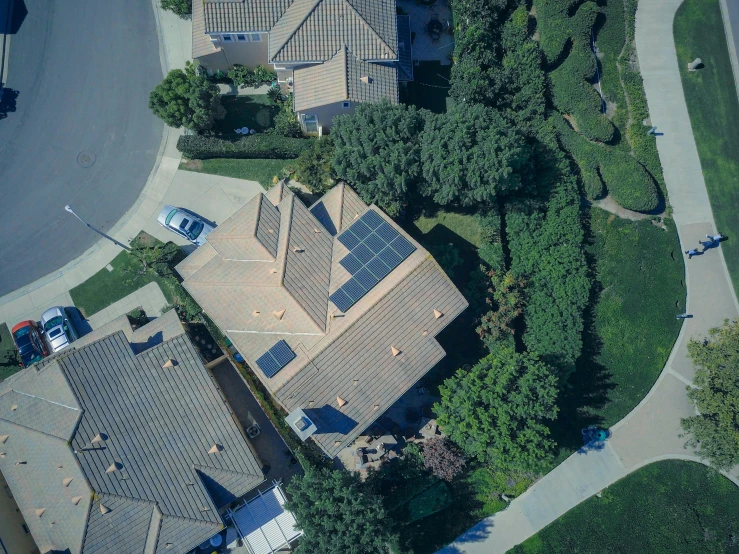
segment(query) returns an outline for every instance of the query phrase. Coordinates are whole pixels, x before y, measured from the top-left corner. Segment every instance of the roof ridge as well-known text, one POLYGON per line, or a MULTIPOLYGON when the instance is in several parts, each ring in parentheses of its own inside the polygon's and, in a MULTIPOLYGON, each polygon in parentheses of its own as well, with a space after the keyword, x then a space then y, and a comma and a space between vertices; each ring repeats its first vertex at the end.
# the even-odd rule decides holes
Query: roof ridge
POLYGON ((349 86, 348 82, 349 78, 349 55, 348 57, 349 49, 345 43, 342 48, 340 48, 344 57, 344 74, 345 78, 342 83, 344 95, 344 98, 348 100, 349 98, 349 86))
POLYGON ((382 44, 387 50, 393 53, 397 59, 398 53, 394 49, 390 47, 374 28, 359 12, 352 4, 349 0, 342 0, 344 4, 348 6, 355 14, 359 19, 371 32, 382 44))

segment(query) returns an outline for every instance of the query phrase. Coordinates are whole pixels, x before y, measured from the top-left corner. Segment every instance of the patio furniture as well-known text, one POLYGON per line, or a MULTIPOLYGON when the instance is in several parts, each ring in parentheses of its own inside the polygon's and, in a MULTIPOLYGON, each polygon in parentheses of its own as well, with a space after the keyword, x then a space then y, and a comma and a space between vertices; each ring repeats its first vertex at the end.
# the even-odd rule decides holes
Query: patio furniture
POLYGON ((250 130, 248 127, 242 127, 241 129, 241 133, 244 134, 249 134, 250 130))
POLYGON ((437 42, 440 40, 443 30, 443 25, 439 19, 437 14, 433 14, 432 18, 427 25, 426 29, 430 36, 433 42, 437 42))

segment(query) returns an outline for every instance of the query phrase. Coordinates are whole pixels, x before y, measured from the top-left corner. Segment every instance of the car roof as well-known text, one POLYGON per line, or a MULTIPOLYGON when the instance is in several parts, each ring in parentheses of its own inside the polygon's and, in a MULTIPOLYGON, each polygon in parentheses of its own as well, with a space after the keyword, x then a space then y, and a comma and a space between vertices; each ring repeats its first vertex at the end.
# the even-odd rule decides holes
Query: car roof
POLYGON ((54 307, 45 311, 41 317, 41 321, 47 321, 55 317, 60 316, 64 316, 63 309, 60 307, 54 307))

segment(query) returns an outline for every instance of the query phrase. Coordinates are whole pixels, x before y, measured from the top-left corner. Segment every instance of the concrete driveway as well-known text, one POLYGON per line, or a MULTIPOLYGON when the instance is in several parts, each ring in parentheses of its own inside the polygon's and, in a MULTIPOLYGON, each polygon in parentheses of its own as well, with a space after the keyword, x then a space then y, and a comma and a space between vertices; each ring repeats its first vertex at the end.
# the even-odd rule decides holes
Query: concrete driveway
POLYGON ((54 0, 0 0, 0 13, 11 3, 15 15, 8 38, 7 78, 0 108, 0 197, 2 201, 0 256, 0 296, 35 281, 79 256, 100 238, 62 210, 65 204, 71 204, 79 215, 103 231, 111 228, 135 202, 153 168, 164 128, 147 107, 149 91, 162 79, 159 46, 151 0, 77 0, 73 3, 54 0))

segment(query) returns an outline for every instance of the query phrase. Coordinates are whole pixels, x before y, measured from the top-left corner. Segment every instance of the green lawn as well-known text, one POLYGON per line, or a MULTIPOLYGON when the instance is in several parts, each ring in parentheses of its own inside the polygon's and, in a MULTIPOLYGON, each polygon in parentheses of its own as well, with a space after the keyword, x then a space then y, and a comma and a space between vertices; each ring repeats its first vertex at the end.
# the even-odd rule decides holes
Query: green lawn
POLYGON ((739 127, 739 104, 727 47, 718 0, 686 0, 677 11, 674 22, 674 32, 678 61, 690 119, 712 208, 718 231, 728 236, 728 240, 721 244, 735 290, 739 291, 739 127), (702 70, 688 73, 686 64, 699 56, 706 65, 702 70))
POLYGON ((274 176, 280 177, 284 172, 292 172, 296 161, 292 159, 283 160, 263 159, 239 159, 215 158, 204 160, 194 160, 187 162, 182 162, 180 169, 255 181, 259 182, 265 189, 269 188, 273 183, 274 176))
POLYGON ((215 121, 213 129, 216 134, 239 136, 235 131, 236 128, 248 127, 250 129, 254 129, 258 132, 262 132, 273 126, 273 119, 279 111, 279 107, 265 95, 254 95, 250 96, 221 96, 221 102, 226 111, 225 119, 215 121))
POLYGON ((0 323, 0 381, 4 380, 22 369, 19 365, 17 353, 9 329, 5 323, 0 323))
MULTIPOLYGON (((141 267, 141 263, 123 250, 109 263, 113 268, 113 272, 104 268, 78 286, 69 291, 74 304, 86 318, 105 308, 151 282, 158 282, 169 304, 174 304, 173 292, 167 282, 150 270, 141 275, 137 273, 141 267)), ((155 317, 158 314, 147 314, 155 317)))
POLYGON ((436 113, 444 113, 447 108, 447 98, 450 85, 451 65, 442 65, 438 62, 420 62, 414 66, 414 81, 408 83, 404 96, 405 103, 413 105, 419 108, 425 108, 436 113))
POLYGON ((603 553, 696 554, 739 553, 739 488, 714 470, 700 464, 674 460, 654 463, 641 469, 604 490, 601 498, 593 497, 573 509, 541 531, 509 552, 515 554, 599 554, 603 553))
MULTIPOLYGON (((571 379, 572 391, 563 408, 563 415, 574 420, 571 424, 594 423, 607 427, 619 421, 642 400, 661 372, 680 330, 681 323, 674 315, 684 312, 686 291, 683 285, 684 263, 673 222, 666 219, 666 231, 647 220, 635 221, 621 219, 597 208, 591 208, 590 231, 592 242, 585 248, 594 268, 593 303, 586 316, 583 354, 571 379), (578 416, 583 418, 592 420, 580 422, 578 416), (578 414, 571 413, 577 407, 578 414)), ((576 433, 578 429, 570 429, 570 433, 576 433)))

